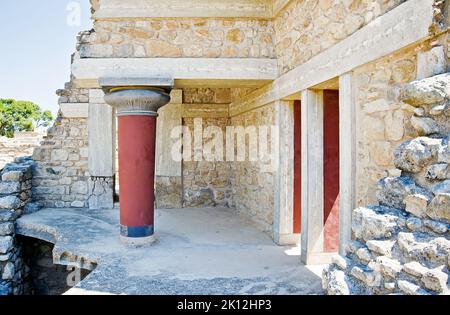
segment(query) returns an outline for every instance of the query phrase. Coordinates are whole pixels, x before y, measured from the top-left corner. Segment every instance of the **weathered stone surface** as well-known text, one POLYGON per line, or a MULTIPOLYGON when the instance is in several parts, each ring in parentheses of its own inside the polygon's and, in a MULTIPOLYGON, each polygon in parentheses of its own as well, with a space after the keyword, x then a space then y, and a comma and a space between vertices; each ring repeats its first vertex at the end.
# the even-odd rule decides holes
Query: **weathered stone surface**
POLYGON ((350 240, 346 246, 345 250, 347 254, 355 254, 358 249, 364 246, 364 244, 358 241, 354 240, 350 240))
POLYGON ((20 201, 17 197, 13 196, 7 196, 5 197, 0 197, 0 209, 14 209, 18 208, 20 204, 20 201))
POLYGON ((19 182, 12 182, 0 181, 0 195, 4 195, 13 194, 20 192, 21 188, 21 183, 19 182))
POLYGON ((0 223, 5 222, 9 222, 15 220, 15 219, 17 216, 17 215, 14 211, 4 210, 0 210, 0 223))
POLYGON ((385 256, 381 256, 376 258, 376 263, 382 274, 388 277, 395 279, 402 270, 402 266, 399 261, 390 258, 385 256))
POLYGON ((411 275, 415 277, 421 278, 429 269, 419 263, 415 261, 411 262, 410 262, 403 265, 403 271, 410 275, 411 275))
POLYGON ((411 230, 412 231, 419 231, 422 229, 423 225, 423 223, 421 219, 415 217, 411 217, 407 219, 406 224, 407 228, 411 230))
POLYGON ((450 180, 445 180, 447 181, 444 181, 435 185, 432 189, 432 191, 435 195, 440 194, 450 194, 450 180))
POLYGON ((0 236, 4 236, 13 234, 14 232, 14 224, 10 222, 5 222, 7 223, 0 223, 0 236))
POLYGON ((417 65, 418 63, 417 70, 417 78, 422 79, 426 78, 440 74, 445 73, 446 69, 446 57, 445 50, 444 46, 436 46, 428 51, 419 53, 417 57, 418 58, 417 65))
POLYGON ((436 157, 438 152, 442 145, 442 139, 435 139, 424 137, 420 137, 403 143, 395 150, 394 155, 394 162, 396 167, 404 171, 415 173, 419 172, 436 157))
POLYGON ((41 202, 30 202, 25 205, 23 213, 26 214, 30 214, 38 211, 43 208, 43 206, 41 202))
POLYGON ((427 196, 420 194, 412 194, 414 195, 409 195, 405 198, 404 202, 406 207, 405 208, 406 211, 418 217, 425 217, 426 215, 427 207, 429 203, 431 200, 429 196, 427 196))
POLYGON ((410 121, 413 127, 417 132, 419 136, 425 136, 435 134, 439 134, 440 130, 439 126, 436 121, 430 118, 426 117, 419 117, 413 116, 410 121))
POLYGON ((444 104, 440 104, 436 106, 433 107, 430 111, 430 115, 434 116, 438 116, 443 114, 447 112, 450 108, 448 103, 444 104))
MULTIPOLYGON (((387 177, 382 179, 378 182, 377 189, 377 198, 380 204, 386 206, 401 209, 405 209, 406 205, 404 200, 409 196, 413 195, 422 196, 426 199, 431 199, 431 194, 424 189, 416 185, 412 179, 408 177, 387 177)), ((411 197, 405 201, 410 201, 411 205, 413 200, 415 200, 414 197, 411 197)))
POLYGON ((399 247, 403 252, 405 259, 421 262, 426 261, 429 263, 436 265, 446 264, 450 250, 450 241, 442 237, 433 238, 428 236, 425 234, 417 234, 400 232, 398 235, 398 243, 399 247))
POLYGON ((349 286, 346 280, 346 276, 344 272, 340 270, 328 267, 323 270, 323 277, 322 281, 323 285, 323 289, 326 290, 327 294, 332 295, 349 295, 351 291, 349 286))
POLYGON ((385 207, 372 206, 374 207, 361 207, 354 210, 352 220, 352 229, 354 234, 357 239, 362 239, 366 241, 371 240, 390 238, 396 231, 402 218, 400 213, 394 209, 385 207))
POLYGON ((8 262, 5 266, 3 270, 2 277, 3 280, 9 280, 13 279, 15 272, 15 267, 13 263, 12 262, 8 262))
POLYGON ((433 219, 440 220, 446 220, 450 222, 450 194, 446 193, 438 193, 433 199, 428 207, 426 212, 427 216, 433 219))
POLYGON ((448 95, 450 95, 450 74, 445 74, 439 75, 419 81, 415 81, 407 85, 404 90, 404 94, 403 101, 411 105, 416 106, 432 104, 443 102, 448 95))
POLYGON ((0 254, 5 254, 12 248, 13 244, 13 238, 10 236, 6 236, 4 237, 0 237, 0 254))
POLYGON ((395 241, 388 240, 386 241, 370 240, 366 242, 367 247, 373 252, 380 255, 386 256, 390 256, 392 251, 393 246, 395 245, 395 241))
POLYGON ((351 270, 350 274, 357 279, 362 282, 369 287, 372 287, 377 286, 380 284, 381 278, 379 274, 375 272, 368 270, 364 270, 361 268, 356 266, 351 269, 351 270))
POLYGON ((426 177, 431 180, 442 180, 449 179, 450 177, 450 169, 449 164, 445 163, 437 163, 439 164, 434 164, 428 167, 426 177))
POLYGON ((399 280, 397 283, 398 288, 404 293, 408 295, 429 295, 430 293, 423 289, 419 286, 415 284, 405 280, 399 280))
POLYGON ((370 252, 367 248, 361 248, 356 251, 356 255, 360 260, 362 262, 366 264, 370 262, 372 258, 372 256, 370 252))
POLYGON ((425 287, 430 290, 440 293, 444 292, 448 289, 447 287, 448 275, 439 269, 433 269, 425 272, 421 279, 425 287))
POLYGON ((1 177, 2 181, 7 181, 18 182, 22 180, 23 176, 23 172, 21 171, 7 171, 9 172, 4 172, 1 177))
POLYGON ((346 270, 348 268, 349 264, 349 263, 348 259, 339 255, 336 255, 332 257, 332 263, 336 265, 336 266, 342 270, 346 270))
POLYGON ((448 228, 446 224, 432 220, 423 220, 424 226, 425 226, 434 232, 440 234, 445 234, 448 230, 448 228))

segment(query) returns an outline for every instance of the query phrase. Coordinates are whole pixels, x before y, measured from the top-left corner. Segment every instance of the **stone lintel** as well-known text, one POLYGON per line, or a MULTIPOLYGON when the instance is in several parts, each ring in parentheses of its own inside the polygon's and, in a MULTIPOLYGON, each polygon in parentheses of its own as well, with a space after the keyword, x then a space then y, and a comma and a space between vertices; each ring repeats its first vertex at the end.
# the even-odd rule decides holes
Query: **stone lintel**
MULTIPOLYGON (((273 0, 235 0, 231 1, 217 0, 129 0, 125 1, 121 0, 102 0, 93 17, 94 20, 111 19, 128 19, 132 18, 137 19, 160 18, 250 18, 269 19, 273 17, 273 0)), ((285 0, 275 2, 279 3, 285 2, 285 0)))
POLYGON ((278 76, 277 60, 264 58, 86 58, 84 59, 76 59, 72 65, 73 84, 81 88, 100 88, 98 79, 104 77, 122 77, 137 76, 147 78, 158 78, 163 77, 175 79, 175 88, 193 86, 200 83, 205 87, 218 86, 252 87, 260 87, 275 80, 278 76))

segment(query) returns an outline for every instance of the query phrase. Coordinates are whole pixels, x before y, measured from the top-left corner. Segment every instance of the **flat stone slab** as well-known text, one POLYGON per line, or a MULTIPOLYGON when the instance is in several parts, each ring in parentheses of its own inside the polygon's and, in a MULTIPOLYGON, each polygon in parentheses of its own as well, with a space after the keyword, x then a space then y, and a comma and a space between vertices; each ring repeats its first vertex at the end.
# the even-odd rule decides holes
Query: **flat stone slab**
POLYGON ((300 263, 299 248, 278 246, 265 234, 261 232, 228 209, 190 209, 156 210, 155 226, 157 241, 149 247, 139 248, 128 248, 119 241, 119 210, 55 209, 46 209, 20 218, 17 223, 18 234, 45 240, 55 244, 54 253, 54 263, 65 265, 76 259, 81 260, 85 268, 97 267, 75 287, 69 290, 66 294, 148 294, 157 295, 192 294, 196 295, 217 294, 322 294, 321 281, 321 268, 309 269, 300 263))

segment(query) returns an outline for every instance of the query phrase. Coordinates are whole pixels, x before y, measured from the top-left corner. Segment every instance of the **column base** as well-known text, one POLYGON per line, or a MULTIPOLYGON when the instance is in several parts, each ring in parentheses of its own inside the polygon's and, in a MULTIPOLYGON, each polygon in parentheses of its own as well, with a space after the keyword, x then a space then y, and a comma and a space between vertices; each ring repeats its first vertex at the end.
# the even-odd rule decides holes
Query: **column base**
POLYGON ((156 238, 154 235, 146 237, 141 237, 137 238, 122 236, 121 234, 120 239, 121 243, 127 246, 128 247, 136 248, 137 247, 144 247, 152 245, 156 240, 156 238))

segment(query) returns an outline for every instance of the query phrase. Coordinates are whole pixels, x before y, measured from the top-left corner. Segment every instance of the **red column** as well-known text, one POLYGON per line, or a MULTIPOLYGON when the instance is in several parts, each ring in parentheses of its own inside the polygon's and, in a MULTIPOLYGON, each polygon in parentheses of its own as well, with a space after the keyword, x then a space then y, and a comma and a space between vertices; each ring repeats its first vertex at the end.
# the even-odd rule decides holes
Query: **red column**
POLYGON ((140 115, 125 115, 118 117, 119 176, 120 186, 120 223, 121 227, 120 232, 122 237, 131 238, 152 238, 154 233, 154 185, 155 163, 156 129, 156 116, 140 115))

